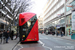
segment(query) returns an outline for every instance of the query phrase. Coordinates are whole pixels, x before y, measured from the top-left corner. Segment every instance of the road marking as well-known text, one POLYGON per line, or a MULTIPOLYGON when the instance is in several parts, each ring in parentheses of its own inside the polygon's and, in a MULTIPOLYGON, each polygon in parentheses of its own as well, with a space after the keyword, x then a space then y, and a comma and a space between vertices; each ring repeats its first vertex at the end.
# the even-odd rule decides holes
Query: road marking
POLYGON ((14 50, 18 47, 16 46, 15 46, 14 50))
POLYGON ((24 47, 20 44, 18 44, 18 46, 22 47, 17 50, 20 50, 24 47))
POLYGON ((17 46, 18 46, 22 47, 17 50, 20 50, 24 47, 20 44, 19 44, 13 49, 16 50, 17 46))
POLYGON ((64 39, 56 38, 52 38, 58 40, 62 40, 64 39))
POLYGON ((20 50, 24 47, 17 49, 20 50))
POLYGON ((39 39, 39 41, 42 45, 42 46, 51 50, 52 50, 52 48, 45 46, 45 44, 41 41, 39 39))
POLYGON ((42 39, 49 39, 47 38, 39 38, 42 39))
POLYGON ((70 43, 65 43, 71 45, 73 44, 70 43))

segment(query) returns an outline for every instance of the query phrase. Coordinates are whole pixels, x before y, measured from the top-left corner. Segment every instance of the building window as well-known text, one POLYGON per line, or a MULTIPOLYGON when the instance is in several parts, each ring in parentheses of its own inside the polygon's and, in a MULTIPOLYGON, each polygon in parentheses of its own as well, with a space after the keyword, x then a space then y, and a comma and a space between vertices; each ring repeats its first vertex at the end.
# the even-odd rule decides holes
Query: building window
MULTIPOLYGON (((66 7, 67 12, 68 11, 72 10, 72 7, 66 7)), ((75 1, 74 1, 69 4, 74 5, 75 5, 75 1)))
POLYGON ((68 21, 65 23, 70 24, 72 23, 71 18, 72 20, 72 16, 70 15, 68 15, 66 20, 68 21))
POLYGON ((65 11, 69 11, 73 8, 71 7, 66 7, 67 10, 65 11))
POLYGON ((74 1, 70 3, 73 5, 75 5, 75 1, 74 1))
POLYGON ((4 29, 4 24, 0 23, 0 29, 4 29))
POLYGON ((66 0, 67 3, 69 0, 66 0))

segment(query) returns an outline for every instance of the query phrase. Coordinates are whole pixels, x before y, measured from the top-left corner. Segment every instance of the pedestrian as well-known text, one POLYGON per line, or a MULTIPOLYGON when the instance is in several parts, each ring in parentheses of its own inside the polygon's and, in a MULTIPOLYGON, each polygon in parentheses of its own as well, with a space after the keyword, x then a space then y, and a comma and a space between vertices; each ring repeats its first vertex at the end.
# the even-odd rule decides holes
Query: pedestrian
POLYGON ((64 31, 61 32, 61 38, 64 34, 64 31))
POLYGON ((70 36, 70 32, 71 32, 69 28, 69 34, 70 36))
MULTIPOLYGON (((16 38, 14 39, 17 39, 18 35, 18 33, 16 33, 16 38)), ((28 32, 27 31, 27 33, 28 33, 28 32)))
POLYGON ((3 33, 3 37, 4 43, 6 38, 5 37, 6 32, 4 29, 3 33))
POLYGON ((12 41, 13 39, 14 33, 13 29, 10 35, 11 39, 12 41))
POLYGON ((0 36, 1 42, 2 44, 2 31, 0 31, 0 36))
POLYGON ((9 30, 7 30, 7 32, 5 34, 6 39, 6 43, 8 43, 9 35, 9 30))
POLYGON ((58 30, 56 35, 58 36, 59 35, 59 31, 58 30))

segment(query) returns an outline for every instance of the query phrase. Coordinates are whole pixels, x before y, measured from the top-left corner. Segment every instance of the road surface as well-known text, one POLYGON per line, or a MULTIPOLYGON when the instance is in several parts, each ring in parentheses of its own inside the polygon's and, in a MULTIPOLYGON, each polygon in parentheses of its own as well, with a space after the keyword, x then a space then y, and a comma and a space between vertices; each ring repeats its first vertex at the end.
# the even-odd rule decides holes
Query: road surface
POLYGON ((75 41, 71 41, 71 40, 64 39, 57 37, 52 36, 43 34, 39 34, 39 39, 38 43, 31 43, 19 44, 13 49, 16 50, 75 50, 75 41))

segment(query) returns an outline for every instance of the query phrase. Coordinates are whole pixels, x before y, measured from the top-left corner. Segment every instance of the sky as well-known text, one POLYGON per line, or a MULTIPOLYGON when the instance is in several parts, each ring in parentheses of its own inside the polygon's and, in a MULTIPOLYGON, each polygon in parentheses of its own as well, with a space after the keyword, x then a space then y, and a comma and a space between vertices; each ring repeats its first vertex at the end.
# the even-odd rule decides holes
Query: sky
MULTIPOLYGON (((30 9, 26 11, 28 12, 32 12, 37 14, 37 16, 40 16, 43 12, 46 5, 48 1, 49 0, 31 0, 27 3, 31 3, 31 5, 27 8, 30 9)), ((15 0, 12 0, 12 6, 11 6, 13 10, 15 4, 15 2, 14 4, 15 0)), ((20 1, 25 1, 23 0, 16 0, 17 2, 20 1)), ((18 10, 18 9, 19 8, 15 9, 18 10)), ((19 3, 19 5, 18 8, 20 5, 19 3)))
POLYGON ((44 8, 46 5, 48 0, 32 0, 34 3, 32 9, 29 11, 37 14, 38 17, 41 13, 43 13, 44 8))

